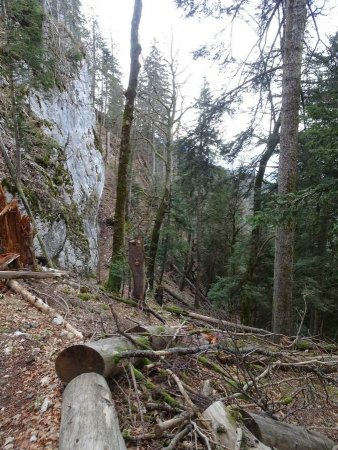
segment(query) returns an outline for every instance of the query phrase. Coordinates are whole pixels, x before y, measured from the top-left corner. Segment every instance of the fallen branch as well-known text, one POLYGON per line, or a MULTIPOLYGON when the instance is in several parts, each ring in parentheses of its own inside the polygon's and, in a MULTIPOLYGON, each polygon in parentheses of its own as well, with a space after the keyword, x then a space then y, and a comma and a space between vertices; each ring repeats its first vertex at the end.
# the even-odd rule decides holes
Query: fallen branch
POLYGON ((163 449, 161 450, 175 450, 178 443, 191 431, 193 425, 189 424, 175 436, 167 447, 163 447, 163 449))
POLYGON ((73 327, 71 324, 64 320, 64 318, 52 308, 45 303, 39 298, 33 295, 28 291, 19 283, 13 280, 9 280, 7 283, 11 288, 14 291, 19 294, 27 301, 34 306, 39 310, 55 318, 62 320, 62 324, 65 329, 75 335, 79 339, 83 340, 83 334, 73 327))
MULTIPOLYGON (((129 299, 125 299, 112 294, 106 292, 101 290, 102 295, 103 294, 109 298, 119 302, 121 302, 130 306, 135 307, 139 309, 139 307, 138 303, 134 301, 129 299)), ((146 306, 144 306, 141 311, 151 314, 164 324, 166 323, 165 319, 162 318, 157 312, 150 308, 146 306)))
POLYGON ((121 360, 123 358, 138 357, 145 357, 151 359, 160 359, 161 357, 173 355, 186 355, 193 354, 210 351, 210 350, 215 351, 218 349, 218 346, 212 345, 202 345, 204 346, 185 348, 187 347, 180 347, 162 350, 155 351, 151 350, 138 350, 124 351, 119 353, 118 356, 121 360))
POLYGON ((194 413, 193 412, 188 410, 183 412, 177 416, 168 420, 155 425, 154 429, 156 437, 158 438, 162 436, 164 432, 180 425, 184 422, 193 417, 194 413))

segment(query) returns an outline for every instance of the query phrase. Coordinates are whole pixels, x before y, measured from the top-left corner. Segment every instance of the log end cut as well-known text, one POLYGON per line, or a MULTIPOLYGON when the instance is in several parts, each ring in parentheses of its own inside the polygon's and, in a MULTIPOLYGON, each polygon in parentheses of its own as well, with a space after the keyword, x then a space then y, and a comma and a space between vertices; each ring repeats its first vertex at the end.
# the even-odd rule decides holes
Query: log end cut
POLYGON ((85 345, 73 345, 62 351, 58 356, 55 362, 55 369, 58 376, 62 382, 66 384, 79 375, 85 373, 90 373, 94 372, 103 376, 105 365, 104 360, 97 351, 85 345))

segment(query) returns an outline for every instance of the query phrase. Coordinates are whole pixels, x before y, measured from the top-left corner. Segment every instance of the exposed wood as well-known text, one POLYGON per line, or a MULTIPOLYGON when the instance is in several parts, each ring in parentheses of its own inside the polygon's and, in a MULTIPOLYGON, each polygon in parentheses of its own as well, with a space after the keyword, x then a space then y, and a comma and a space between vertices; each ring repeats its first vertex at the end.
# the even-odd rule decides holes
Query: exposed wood
POLYGON ((2 271, 6 269, 10 263, 11 263, 20 257, 20 254, 16 253, 7 253, 0 255, 0 271, 2 271))
POLYGON ((133 280, 133 284, 132 297, 138 301, 140 306, 144 304, 145 296, 145 261, 144 253, 143 240, 142 236, 137 238, 129 241, 128 246, 129 250, 128 255, 128 259, 130 267, 132 272, 133 280))
POLYGON ((325 436, 311 430, 307 430, 306 428, 281 422, 274 420, 269 417, 257 414, 245 412, 243 410, 242 415, 245 426, 261 441, 270 446, 279 450, 296 450, 300 449, 305 450, 330 450, 334 447, 335 442, 325 436))
MULTIPOLYGON (((50 267, 54 267, 53 263, 48 254, 46 247, 42 238, 38 232, 33 214, 27 199, 23 190, 22 185, 16 174, 15 170, 8 155, 6 148, 0 135, 0 151, 5 161, 7 168, 16 187, 18 193, 22 201, 24 207, 28 215, 24 226, 26 230, 27 224, 27 220, 32 223, 36 236, 41 248, 41 250, 49 266, 50 267)), ((35 265, 34 259, 33 260, 33 265, 35 265)), ((0 205, 0 210, 3 209, 0 205)), ((34 252, 32 257, 34 258, 34 252)))
MULTIPOLYGON (((71 346, 63 350, 58 356, 55 362, 55 368, 58 375, 62 382, 67 383, 82 373, 93 372, 97 373, 105 377, 110 376, 117 376, 123 371, 123 367, 127 366, 129 362, 123 361, 119 362, 119 357, 114 361, 114 357, 127 350, 135 349, 135 345, 129 340, 122 336, 113 336, 113 337, 96 341, 71 346)), ((137 364, 139 361, 132 359, 132 364, 137 364)))
POLYGON ((54 278, 66 276, 68 275, 67 272, 61 272, 56 271, 50 272, 44 272, 22 271, 13 271, 7 270, 9 271, 0 271, 0 279, 29 279, 27 278, 34 279, 41 279, 54 278))
MULTIPOLYGON (((231 409, 226 407, 222 402, 218 401, 211 405, 203 412, 202 417, 209 422, 213 431, 215 442, 223 449, 233 450, 238 448, 238 424, 231 409)), ((243 430, 245 435, 246 449, 251 450, 257 449, 258 450, 272 450, 271 448, 258 441, 251 433, 246 430, 243 430)))
POLYGON ((64 391, 61 416, 61 426, 60 433, 59 450, 72 450, 76 449, 83 450, 126 450, 127 448, 121 434, 118 420, 110 390, 105 380, 102 376, 95 373, 86 373, 77 377, 70 382, 64 391))
POLYGON ((12 200, 11 202, 7 202, 5 192, 0 184, 0 253, 8 253, 19 254, 17 267, 35 266, 35 257, 33 247, 33 237, 34 235, 31 220, 28 216, 22 216, 19 210, 18 204, 16 200, 12 200))
POLYGON ((16 281, 12 280, 8 280, 7 284, 17 293, 21 295, 24 299, 34 306, 39 310, 51 316, 51 317, 59 319, 61 321, 62 325, 65 329, 73 334, 80 339, 83 340, 83 336, 81 332, 74 328, 71 324, 64 320, 64 318, 52 308, 42 301, 43 300, 33 295, 20 284, 16 281))

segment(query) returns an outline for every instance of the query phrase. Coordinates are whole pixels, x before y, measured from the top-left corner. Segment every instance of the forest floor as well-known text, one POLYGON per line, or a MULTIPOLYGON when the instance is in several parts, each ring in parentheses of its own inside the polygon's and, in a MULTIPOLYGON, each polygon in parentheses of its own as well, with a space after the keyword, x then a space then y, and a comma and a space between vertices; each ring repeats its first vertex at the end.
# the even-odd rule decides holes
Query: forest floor
MULTIPOLYGON (((198 322, 177 317, 162 308, 150 299, 147 303, 166 320, 168 326, 180 325, 187 330, 200 330, 193 333, 186 332, 180 345, 191 346, 207 344, 211 335, 218 341, 232 342, 239 350, 251 346, 253 356, 248 359, 228 355, 222 351, 208 357, 208 361, 202 362, 198 355, 168 357, 143 371, 162 390, 166 390, 178 401, 183 400, 175 382, 165 372, 168 368, 181 378, 193 402, 203 410, 220 397, 228 399, 227 404, 239 405, 249 411, 269 411, 276 418, 290 423, 302 425, 321 432, 338 441, 338 365, 332 366, 329 372, 318 370, 313 366, 297 367, 297 363, 332 356, 338 353, 331 345, 330 352, 320 345, 304 350, 277 347, 256 336, 227 332, 223 329, 208 331, 198 322), (259 376, 271 362, 277 360, 254 352, 255 347, 286 354, 280 360, 296 363, 291 367, 276 367, 262 380, 247 391, 246 395, 234 396, 247 381, 259 376), (205 380, 211 380, 212 392, 207 398, 201 394, 205 380)), ((40 449, 57 450, 63 385, 55 374, 54 363, 59 352, 66 347, 78 343, 78 339, 12 292, 8 291, 0 295, 0 338, 1 342, 0 377, 0 448, 7 450, 40 449)), ((29 290, 37 295, 66 317, 68 321, 88 339, 93 340, 116 333, 116 325, 108 307, 111 303, 119 319, 120 327, 126 330, 137 323, 159 325, 158 319, 137 309, 106 297, 93 281, 74 279, 70 281, 21 283, 29 290)), ((168 441, 170 434, 162 439, 150 439, 156 420, 170 418, 170 413, 163 411, 152 412, 146 408, 150 402, 159 401, 158 396, 147 391, 146 387, 140 383, 137 393, 133 388, 130 374, 126 373, 120 380, 110 380, 121 428, 128 435, 127 446, 132 449, 161 449, 168 441)), ((202 442, 196 442, 191 437, 176 448, 206 448, 202 442)), ((165 300, 166 305, 173 305, 168 296, 165 300)), ((192 298, 186 292, 185 297, 187 302, 192 298)))
MULTIPOLYGON (((337 346, 310 340, 298 346, 287 340, 278 345, 259 335, 228 328, 220 323, 211 327, 199 320, 166 310, 166 306, 180 307, 182 311, 193 310, 193 294, 187 288, 183 294, 177 288, 177 273, 166 273, 166 283, 185 303, 179 302, 166 293, 163 307, 159 306, 149 293, 146 304, 163 318, 169 327, 180 327, 179 345, 189 347, 214 343, 233 348, 232 354, 222 349, 211 353, 168 357, 144 367, 143 373, 159 390, 150 392, 146 384, 138 380, 136 390, 130 373, 127 369, 121 378, 108 380, 128 449, 157 450, 167 445, 178 430, 171 430, 160 438, 153 436, 155 424, 178 413, 168 405, 161 410, 164 403, 160 393, 165 391, 180 404, 184 405, 184 399, 171 373, 179 376, 192 402, 202 411, 221 397, 227 405, 239 406, 247 411, 265 412, 279 420, 308 427, 324 434, 338 442, 338 381, 337 346), (206 396, 204 391, 207 380, 212 388, 206 396), (156 411, 151 407, 154 403, 158 405, 156 411)), ((4 450, 56 450, 58 446, 63 386, 55 372, 55 360, 61 350, 80 340, 6 287, 3 283, 0 290, 0 448, 4 450)), ((117 327, 110 310, 111 306, 118 317, 119 328, 125 331, 137 324, 148 325, 161 325, 157 318, 141 310, 108 297, 94 278, 90 280, 75 277, 54 281, 20 281, 25 288, 45 301, 85 336, 85 340, 95 340, 117 333, 117 327)), ((113 177, 108 177, 99 215, 101 230, 99 279, 106 280, 112 241, 112 227, 106 222, 113 214, 113 177)), ((207 447, 197 432, 192 431, 175 449, 202 449, 207 447)), ((198 313, 230 320, 224 312, 204 305, 198 313)), ((113 158, 108 169, 114 171, 113 158)))

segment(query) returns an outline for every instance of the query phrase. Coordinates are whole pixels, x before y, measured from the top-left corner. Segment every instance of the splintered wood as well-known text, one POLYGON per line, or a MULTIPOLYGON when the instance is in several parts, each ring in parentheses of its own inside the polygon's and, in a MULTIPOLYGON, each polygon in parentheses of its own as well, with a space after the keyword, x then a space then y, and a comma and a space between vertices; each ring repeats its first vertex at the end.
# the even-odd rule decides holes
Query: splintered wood
POLYGON ((17 200, 13 200, 7 203, 4 189, 0 185, 0 263, 3 260, 9 263, 11 262, 13 267, 16 268, 25 267, 34 265, 33 238, 34 235, 31 220, 28 216, 24 215, 22 216, 19 210, 17 200), (13 259, 11 260, 11 255, 13 255, 13 259))

